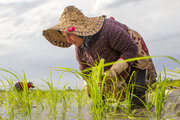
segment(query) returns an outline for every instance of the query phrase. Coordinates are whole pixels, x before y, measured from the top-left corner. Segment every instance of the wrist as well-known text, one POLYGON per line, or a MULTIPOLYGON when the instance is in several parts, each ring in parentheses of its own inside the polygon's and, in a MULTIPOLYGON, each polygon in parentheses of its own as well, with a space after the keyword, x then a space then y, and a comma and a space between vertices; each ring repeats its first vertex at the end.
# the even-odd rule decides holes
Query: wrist
POLYGON ((115 65, 114 63, 110 69, 113 70, 118 74, 119 74, 127 69, 129 66, 128 64, 124 59, 120 58, 119 60, 115 62, 115 65))

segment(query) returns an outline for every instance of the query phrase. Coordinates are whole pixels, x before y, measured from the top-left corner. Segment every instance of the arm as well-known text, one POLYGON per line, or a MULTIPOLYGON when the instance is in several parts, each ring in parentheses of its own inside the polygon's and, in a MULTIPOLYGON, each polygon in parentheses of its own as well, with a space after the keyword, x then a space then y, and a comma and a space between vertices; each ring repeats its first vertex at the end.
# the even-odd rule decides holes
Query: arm
POLYGON ((108 42, 110 48, 114 50, 118 53, 120 53, 119 59, 112 66, 109 71, 111 72, 107 75, 112 77, 114 77, 113 76, 117 74, 115 73, 119 74, 123 71, 127 69, 133 62, 128 62, 128 63, 123 60, 136 57, 138 50, 138 48, 136 44, 132 38, 130 36, 125 29, 123 29, 122 25, 116 21, 110 21, 112 22, 111 24, 113 25, 109 26, 108 27, 108 34, 107 36, 109 41, 108 42))

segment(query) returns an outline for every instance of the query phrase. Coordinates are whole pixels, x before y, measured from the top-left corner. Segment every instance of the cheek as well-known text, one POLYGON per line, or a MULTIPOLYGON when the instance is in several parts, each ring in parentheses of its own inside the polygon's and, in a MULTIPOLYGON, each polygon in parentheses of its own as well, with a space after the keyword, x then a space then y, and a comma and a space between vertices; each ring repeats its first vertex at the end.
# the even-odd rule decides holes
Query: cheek
POLYGON ((71 38, 70 36, 71 40, 75 42, 79 42, 79 39, 75 36, 71 36, 71 38))
POLYGON ((75 37, 71 36, 69 36, 70 39, 74 41, 75 41, 75 37))

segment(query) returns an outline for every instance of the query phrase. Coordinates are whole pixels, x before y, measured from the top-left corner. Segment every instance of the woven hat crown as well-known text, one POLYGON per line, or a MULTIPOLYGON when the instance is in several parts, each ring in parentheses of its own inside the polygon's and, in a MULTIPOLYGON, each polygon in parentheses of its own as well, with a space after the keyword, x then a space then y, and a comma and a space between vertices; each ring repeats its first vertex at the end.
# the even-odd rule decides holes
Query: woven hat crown
MULTIPOLYGON (((59 22, 65 22, 63 20, 68 20, 69 19, 69 22, 74 20, 81 20, 78 18, 81 18, 86 17, 84 15, 80 10, 73 6, 70 6, 65 8, 63 13, 62 14, 62 15, 59 20, 59 22)), ((65 21, 67 22, 68 22, 68 21, 65 21)))
POLYGON ((61 16, 58 22, 57 28, 61 29, 62 31, 66 31, 68 28, 72 26, 76 26, 77 29, 81 27, 80 26, 86 25, 85 24, 85 23, 87 19, 88 18, 84 16, 84 15, 80 10, 73 6, 69 6, 65 8, 64 11, 61 16))

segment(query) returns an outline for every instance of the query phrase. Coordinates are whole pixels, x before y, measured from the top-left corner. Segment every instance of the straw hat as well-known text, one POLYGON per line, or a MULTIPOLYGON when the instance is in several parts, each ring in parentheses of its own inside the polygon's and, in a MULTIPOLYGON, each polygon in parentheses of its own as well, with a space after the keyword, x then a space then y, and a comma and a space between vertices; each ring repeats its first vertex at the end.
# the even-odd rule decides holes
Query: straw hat
POLYGON ((81 36, 89 36, 93 35, 98 32, 101 28, 103 24, 104 20, 104 18, 103 16, 95 17, 88 17, 84 16, 84 14, 78 9, 74 6, 69 6, 65 8, 57 24, 56 25, 45 30, 43 30, 43 36, 51 43, 56 46, 61 47, 69 47, 73 44, 67 42, 65 37, 63 35, 62 37, 61 31, 68 32, 69 32, 76 35, 81 36))

